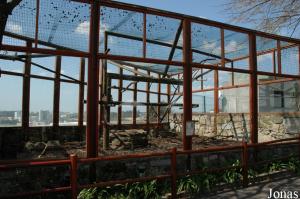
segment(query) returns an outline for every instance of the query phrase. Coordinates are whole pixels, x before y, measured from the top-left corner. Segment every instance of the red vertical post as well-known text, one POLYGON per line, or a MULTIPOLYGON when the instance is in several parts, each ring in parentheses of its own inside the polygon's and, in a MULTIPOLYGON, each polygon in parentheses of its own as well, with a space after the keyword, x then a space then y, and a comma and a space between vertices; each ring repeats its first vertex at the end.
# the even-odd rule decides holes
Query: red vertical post
POLYGON ((299 74, 300 76, 300 44, 298 47, 298 64, 299 74))
MULTIPOLYGON (((168 104, 171 104, 171 85, 169 84, 167 84, 167 96, 168 104)), ((170 117, 171 109, 169 109, 167 115, 168 113, 167 117, 168 125, 170 124, 170 117)))
MULTIPOLYGON (((158 83, 157 92, 158 92, 157 97, 158 97, 157 100, 158 104, 157 109, 157 124, 159 128, 161 123, 161 121, 160 123, 161 117, 161 107, 159 105, 161 101, 161 83, 158 83)), ((161 77, 159 74, 158 76, 159 80, 161 77)))
POLYGON ((177 189, 176 185, 177 175, 177 161, 176 157, 177 153, 177 149, 175 148, 173 148, 171 154, 171 195, 172 199, 176 199, 177 197, 177 189))
POLYGON ((282 70, 281 59, 281 47, 280 42, 281 41, 277 40, 277 58, 278 72, 280 74, 282 74, 282 70))
POLYGON ((225 43, 224 34, 224 30, 223 27, 220 31, 221 35, 221 66, 224 67, 225 67, 225 43))
POLYGON ((40 0, 36 0, 36 14, 35 29, 35 37, 34 41, 35 45, 35 48, 37 48, 38 42, 38 38, 39 30, 38 32, 39 28, 39 18, 40 4, 40 0))
POLYGON ((243 174, 242 172, 243 178, 243 186, 246 187, 247 187, 249 182, 248 177, 248 149, 247 142, 245 141, 243 141, 243 149, 242 164, 242 168, 243 166, 242 170, 243 174))
POLYGON ((272 55, 272 61, 273 69, 273 73, 276 74, 276 54, 275 50, 273 50, 272 55))
MULTIPOLYGON (((150 120, 150 109, 149 105, 150 101, 150 95, 149 91, 150 89, 150 84, 148 81, 146 84, 146 104, 147 102, 146 111, 146 118, 147 130, 151 129, 149 128, 150 120)), ((150 71, 149 71, 147 73, 150 77, 150 71)))
POLYGON ((71 173, 70 178, 70 183, 72 194, 72 199, 77 199, 78 190, 77 179, 77 156, 73 154, 71 154, 70 157, 70 163, 71 161, 70 168, 71 173))
POLYGON ((146 58, 147 44, 146 40, 147 38, 147 34, 146 19, 146 14, 144 11, 143 16, 143 57, 146 58))
POLYGON ((299 144, 298 142, 299 146, 298 155, 300 161, 300 133, 299 135, 298 140, 299 144))
MULTIPOLYGON (((135 82, 133 85, 133 103, 134 101, 133 110, 132 116, 133 118, 133 123, 134 127, 136 125, 137 111, 137 107, 135 103, 137 102, 137 84, 139 83, 135 82)), ((134 75, 135 76, 137 76, 136 72, 134 75)), ((137 71, 136 67, 134 70, 137 71)))
POLYGON ((61 56, 56 56, 55 76, 54 84, 54 88, 53 111, 53 126, 56 131, 59 126, 59 118, 60 100, 60 84, 61 66, 61 60, 62 60, 61 56))
POLYGON ((87 114, 86 137, 86 147, 87 157, 96 157, 98 154, 98 142, 99 132, 98 119, 99 103, 98 105, 99 97, 99 61, 97 57, 99 42, 99 16, 100 12, 99 1, 92 1, 91 6, 90 28, 89 49, 88 72, 88 77, 87 100, 87 114))
POLYGON ((191 23, 188 19, 184 19, 183 26, 183 61, 184 65, 183 78, 183 111, 184 109, 183 116, 183 146, 184 150, 191 150, 192 148, 192 136, 187 136, 186 125, 187 122, 191 122, 192 120, 192 69, 191 64, 192 60, 191 43, 191 23))
MULTIPOLYGON (((123 81, 120 77, 118 84, 118 101, 121 102, 122 102, 122 91, 123 85, 123 81)), ((122 105, 120 105, 122 104, 118 105, 118 128, 121 129, 122 121, 122 105)), ((123 74, 123 69, 121 68, 119 68, 119 73, 121 78, 123 74)))
POLYGON ((219 83, 219 79, 218 70, 214 70, 214 130, 217 135, 217 119, 219 111, 219 99, 218 101, 219 97, 218 93, 219 89, 218 91, 219 83))
MULTIPOLYGON (((24 70, 23 85, 22 104, 22 127, 25 129, 29 127, 29 123, 30 107, 30 80, 31 66, 31 62, 30 53, 27 53, 24 70)), ((27 47, 30 48, 32 47, 32 43, 27 41, 27 47)))
POLYGON ((250 75, 250 125, 250 133, 251 143, 257 143, 258 141, 258 107, 257 80, 257 67, 256 46, 256 36, 253 34, 249 34, 249 61, 251 74, 250 75))
POLYGON ((85 70, 85 58, 81 58, 80 67, 80 75, 79 79, 80 81, 79 88, 78 105, 78 125, 81 129, 83 127, 84 115, 84 92, 85 70))

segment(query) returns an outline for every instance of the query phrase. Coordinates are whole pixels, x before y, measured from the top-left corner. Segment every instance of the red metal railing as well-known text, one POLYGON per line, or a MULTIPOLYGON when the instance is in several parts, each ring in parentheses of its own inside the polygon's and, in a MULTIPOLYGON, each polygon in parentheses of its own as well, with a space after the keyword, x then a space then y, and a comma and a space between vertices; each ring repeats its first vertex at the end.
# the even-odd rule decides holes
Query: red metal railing
MULTIPOLYGON (((70 171, 70 185, 65 187, 59 187, 48 189, 44 189, 37 191, 31 191, 27 192, 3 195, 0 195, 0 198, 14 198, 26 196, 40 195, 50 193, 55 193, 71 191, 73 199, 77 198, 79 191, 86 188, 111 186, 117 184, 122 184, 155 180, 171 179, 171 190, 172 198, 176 198, 176 182, 177 178, 189 175, 194 175, 209 172, 218 172, 231 169, 242 168, 243 186, 248 186, 248 173, 249 165, 249 149, 257 150, 268 147, 289 146, 293 144, 299 144, 299 152, 298 156, 300 159, 300 138, 288 138, 290 139, 285 139, 261 143, 255 144, 248 144, 244 141, 241 145, 227 146, 223 146, 213 147, 195 150, 179 151, 175 148, 168 152, 135 154, 108 156, 103 156, 95 158, 79 158, 75 155, 70 155, 70 159, 62 160, 45 160, 41 161, 37 160, 23 161, 25 160, 17 161, 12 161, 0 162, 0 172, 11 169, 18 168, 25 168, 43 166, 48 166, 69 165, 70 171), (159 157, 167 157, 170 156, 170 170, 167 174, 148 177, 143 177, 120 180, 115 180, 90 184, 78 185, 78 163, 85 164, 95 163, 101 161, 110 161, 159 157), (186 171, 181 173, 177 172, 177 155, 185 155, 200 154, 214 152, 230 152, 232 151, 240 151, 241 155, 241 165, 237 166, 232 166, 186 171)), ((255 165, 269 163, 276 160, 284 160, 293 156, 287 156, 274 159, 259 161, 255 162, 255 165)))

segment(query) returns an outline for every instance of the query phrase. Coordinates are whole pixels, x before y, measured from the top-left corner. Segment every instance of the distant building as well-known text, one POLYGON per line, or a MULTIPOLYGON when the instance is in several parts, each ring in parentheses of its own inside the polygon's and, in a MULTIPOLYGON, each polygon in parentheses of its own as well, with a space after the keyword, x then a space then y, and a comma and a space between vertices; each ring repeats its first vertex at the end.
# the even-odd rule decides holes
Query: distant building
POLYGON ((15 111, 14 114, 14 119, 20 121, 21 121, 22 113, 21 111, 15 111))
POLYGON ((46 110, 40 110, 39 113, 39 122, 42 122, 46 124, 50 124, 50 123, 52 119, 52 113, 51 115, 50 111, 46 110))
MULTIPOLYGON (((300 110, 300 85, 294 81, 289 81, 274 83, 263 83, 272 80, 266 78, 259 81, 261 83, 258 87, 258 107, 260 112, 292 112, 300 110)), ((240 87, 242 88, 226 89, 222 90, 219 97, 220 111, 223 112, 231 112, 233 113, 238 112, 242 112, 246 113, 249 112, 249 87, 240 87)))

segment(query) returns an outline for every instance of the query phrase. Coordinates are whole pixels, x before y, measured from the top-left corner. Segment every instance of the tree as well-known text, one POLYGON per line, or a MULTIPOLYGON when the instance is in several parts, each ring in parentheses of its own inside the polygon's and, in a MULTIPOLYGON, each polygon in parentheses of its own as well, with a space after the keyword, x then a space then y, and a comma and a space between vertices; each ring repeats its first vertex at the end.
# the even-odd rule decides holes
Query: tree
POLYGON ((2 44, 2 40, 5 29, 6 23, 9 15, 11 14, 13 10, 22 0, 0 0, 0 45, 2 44))
POLYGON ((249 23, 256 24, 257 29, 272 33, 279 33, 282 31, 291 36, 299 36, 300 30, 299 31, 300 19, 300 0, 228 0, 228 3, 225 4, 225 10, 229 15, 231 19, 235 22, 242 23, 249 23))

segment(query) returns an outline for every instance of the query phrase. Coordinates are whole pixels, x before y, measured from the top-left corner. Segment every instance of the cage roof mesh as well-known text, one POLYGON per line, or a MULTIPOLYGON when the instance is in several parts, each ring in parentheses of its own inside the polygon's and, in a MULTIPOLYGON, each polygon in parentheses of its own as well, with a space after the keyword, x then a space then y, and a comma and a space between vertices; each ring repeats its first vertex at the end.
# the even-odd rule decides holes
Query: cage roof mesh
MULTIPOLYGON (((173 61, 182 61, 182 49, 183 43, 181 25, 181 21, 178 19, 154 15, 150 14, 146 14, 146 24, 144 24, 144 17, 143 13, 104 6, 100 6, 100 36, 99 53, 105 53, 105 34, 107 34, 107 47, 109 50, 109 54, 116 55, 138 57, 143 57, 143 27, 146 26, 146 57, 151 58, 165 60, 169 59, 172 47, 175 41, 177 42, 176 50, 172 58, 173 61), (178 30, 180 35, 177 41, 175 40, 178 30)), ((40 3, 38 21, 38 40, 66 48, 78 51, 88 52, 90 25, 90 5, 69 0, 42 0, 40 3)), ((220 64, 221 60, 221 28, 195 23, 193 22, 191 26, 192 31, 191 35, 193 55, 193 62, 205 64, 220 64)), ((8 19, 5 31, 11 33, 33 39, 35 38, 36 17, 37 9, 37 0, 23 0, 13 11, 8 19)), ((229 60, 249 55, 249 43, 247 34, 226 30, 224 30, 224 41, 225 59, 229 60)), ((264 51, 272 48, 276 48, 276 40, 269 39, 261 37, 257 37, 257 51, 264 51)), ((160 72, 164 72, 167 66, 165 65, 141 63, 140 66, 146 69, 147 67, 160 72)), ((182 71, 181 67, 169 66, 168 74, 173 74, 182 71)))

